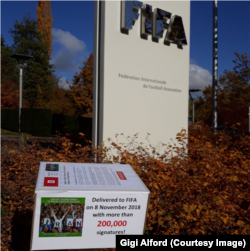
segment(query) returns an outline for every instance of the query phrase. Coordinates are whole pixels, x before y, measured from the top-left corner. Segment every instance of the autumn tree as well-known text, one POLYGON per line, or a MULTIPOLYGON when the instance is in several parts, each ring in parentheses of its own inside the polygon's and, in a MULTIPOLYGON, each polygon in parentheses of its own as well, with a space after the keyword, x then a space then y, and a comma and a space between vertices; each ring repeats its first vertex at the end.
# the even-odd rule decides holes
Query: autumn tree
MULTIPOLYGON (((25 229, 32 224, 32 215, 35 211, 34 202, 34 193, 40 161, 82 163, 92 163, 96 160, 101 164, 127 164, 131 166, 151 193, 148 203, 148 208, 145 221, 145 235, 152 235, 250 235, 250 220, 250 190, 249 186, 250 180, 250 157, 249 153, 250 145, 250 136, 244 135, 231 137, 223 132, 213 133, 208 127, 198 123, 199 126, 195 125, 190 126, 188 136, 183 128, 176 136, 178 147, 174 144, 162 144, 162 155, 157 147, 151 146, 147 149, 140 144, 135 137, 127 137, 129 143, 124 143, 124 135, 115 135, 115 142, 109 139, 111 144, 109 148, 92 148, 91 145, 83 146, 73 143, 65 137, 60 137, 60 141, 48 148, 42 146, 34 140, 31 145, 18 149, 13 142, 4 143, 2 149, 1 166, 1 250, 29 250, 30 244, 30 231, 16 231, 16 229, 25 229), (107 157, 109 151, 116 153, 107 157), (119 143, 120 136, 123 143, 119 143)), ((81 137, 82 133, 77 136, 81 137)))
MULTIPOLYGON (((236 59, 233 61, 235 65, 232 71, 225 70, 223 75, 219 78, 218 93, 218 125, 232 125, 240 122, 240 129, 246 132, 248 123, 248 116, 247 114, 248 110, 244 100, 250 100, 250 58, 247 53, 240 55, 239 53, 235 52, 236 59)), ((195 104, 196 110, 196 115, 198 120, 201 120, 205 123, 211 125, 212 109, 212 86, 207 86, 203 91, 203 96, 198 99, 195 104)))
MULTIPOLYGON (((4 109, 14 109, 19 107, 19 91, 17 87, 17 84, 10 79, 7 79, 3 82, 1 82, 1 108, 4 109)), ((27 107, 27 105, 24 105, 25 102, 23 101, 23 108, 27 107)))
POLYGON ((0 46, 3 46, 4 44, 4 40, 3 35, 0 35, 0 46))
POLYGON ((1 35, 1 108, 8 109, 14 108, 18 108, 19 103, 18 74, 17 62, 16 59, 10 57, 13 55, 13 49, 5 44, 4 38, 1 35))
POLYGON ((230 125, 234 124, 238 122, 241 124, 241 129, 246 131, 248 127, 247 128, 248 122, 248 110, 246 106, 245 100, 250 100, 250 56, 246 53, 241 55, 235 51, 236 58, 233 62, 236 64, 232 71, 225 71, 223 76, 220 77, 219 81, 223 89, 224 95, 225 98, 221 101, 222 111, 217 115, 221 116, 222 121, 224 122, 228 121, 230 125))
POLYGON ((40 33, 45 34, 44 39, 44 41, 48 43, 49 47, 49 53, 51 56, 52 50, 52 39, 53 41, 52 32, 52 26, 53 18, 51 10, 51 2, 49 1, 39 1, 39 3, 37 7, 37 28, 40 33))
POLYGON ((28 102, 30 107, 42 107, 39 103, 40 101, 45 102, 49 99, 51 94, 53 90, 53 85, 52 85, 49 77, 53 71, 53 65, 49 64, 50 56, 48 50, 48 44, 44 42, 44 35, 37 31, 37 22, 29 16, 25 16, 21 22, 15 21, 14 28, 9 31, 13 37, 14 43, 12 47, 14 53, 23 54, 33 56, 33 58, 25 61, 26 66, 24 69, 23 79, 24 95, 28 102))
POLYGON ((76 113, 76 115, 81 116, 88 117, 92 117, 93 103, 93 53, 91 53, 88 59, 88 60, 83 62, 84 66, 81 68, 80 66, 80 73, 75 73, 75 74, 72 81, 72 85, 70 85, 70 88, 72 92, 71 96, 76 113))
MULTIPOLYGON (((73 107, 71 96, 71 90, 62 88, 59 85, 59 78, 54 74, 52 74, 51 77, 51 83, 53 83, 53 92, 49 101, 43 104, 43 107, 52 110, 52 113, 56 114, 60 114, 72 116, 75 114, 74 105, 73 107)), ((66 82, 68 86, 70 85, 68 81, 66 79, 66 82)))
POLYGON ((7 45, 5 45, 5 41, 2 35, 1 37, 1 80, 2 84, 6 79, 9 79, 13 81, 14 82, 18 82, 18 75, 17 60, 11 57, 13 54, 13 49, 7 45))
MULTIPOLYGON (((212 125, 211 117, 212 115, 212 87, 213 86, 209 85, 205 87, 203 91, 203 96, 198 98, 195 102, 195 119, 196 121, 199 120, 203 121, 205 124, 212 125)), ((219 98, 221 88, 218 85, 218 96, 219 98)))

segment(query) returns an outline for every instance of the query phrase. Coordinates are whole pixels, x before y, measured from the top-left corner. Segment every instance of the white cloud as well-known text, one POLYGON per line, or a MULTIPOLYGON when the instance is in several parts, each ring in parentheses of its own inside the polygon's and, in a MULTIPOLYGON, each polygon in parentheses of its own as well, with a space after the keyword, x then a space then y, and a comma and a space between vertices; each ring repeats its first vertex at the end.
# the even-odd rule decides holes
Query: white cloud
POLYGON ((85 43, 82 41, 78 39, 70 33, 70 32, 59 29, 52 28, 52 33, 54 42, 56 42, 60 44, 66 49, 72 52, 75 52, 84 50, 86 47, 85 43))
POLYGON ((198 64, 196 60, 192 59, 190 59, 190 64, 196 64, 197 65, 198 64))
POLYGON ((56 68, 57 71, 68 72, 74 72, 78 71, 79 67, 82 62, 83 61, 78 60, 78 58, 76 54, 68 51, 59 50, 55 56, 53 58, 51 63, 54 64, 55 64, 56 68))
MULTIPOLYGON (((212 85, 212 76, 209 71, 201 67, 196 64, 190 63, 193 61, 190 61, 189 72, 189 89, 197 89, 204 90, 205 86, 212 85)), ((200 92, 197 93, 199 96, 203 94, 200 92)))
POLYGON ((59 88, 66 90, 70 89, 69 88, 69 86, 67 82, 66 83, 66 79, 67 78, 63 77, 59 79, 59 84, 58 82, 59 88))
POLYGON ((83 62, 83 58, 86 58, 87 53, 86 44, 81 40, 71 34, 70 32, 61 30, 62 29, 57 29, 53 28, 52 30, 53 40, 53 50, 57 52, 56 53, 53 57, 51 61, 51 63, 55 65, 56 67, 56 71, 63 75, 67 73, 71 73, 74 74, 74 73, 79 71, 79 66, 82 66, 83 62))

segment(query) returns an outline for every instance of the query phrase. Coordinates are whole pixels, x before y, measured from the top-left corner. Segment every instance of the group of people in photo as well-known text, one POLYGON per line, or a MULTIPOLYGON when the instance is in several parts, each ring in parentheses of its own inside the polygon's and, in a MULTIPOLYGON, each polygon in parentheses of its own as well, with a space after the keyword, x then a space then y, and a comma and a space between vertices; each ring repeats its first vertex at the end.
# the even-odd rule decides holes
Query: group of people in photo
POLYGON ((40 226, 39 233, 51 233, 49 232, 58 233, 66 232, 69 233, 75 233, 82 232, 83 223, 84 215, 84 208, 85 204, 50 204, 42 203, 41 206, 40 222, 40 226))

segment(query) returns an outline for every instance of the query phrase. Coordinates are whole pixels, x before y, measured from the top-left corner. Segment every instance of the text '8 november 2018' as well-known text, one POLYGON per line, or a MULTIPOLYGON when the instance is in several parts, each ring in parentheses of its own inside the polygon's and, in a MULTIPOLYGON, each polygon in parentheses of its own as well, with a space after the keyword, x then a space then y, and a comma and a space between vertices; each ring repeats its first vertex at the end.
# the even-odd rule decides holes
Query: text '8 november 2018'
POLYGON ((246 249, 247 245, 247 240, 249 241, 250 236, 170 236, 152 236, 130 235, 116 235, 116 247, 117 251, 122 250, 145 248, 149 250, 153 248, 156 249, 176 248, 180 248, 184 249, 189 247, 194 248, 205 248, 209 249, 214 248, 225 248, 223 249, 230 248, 242 248, 246 249))

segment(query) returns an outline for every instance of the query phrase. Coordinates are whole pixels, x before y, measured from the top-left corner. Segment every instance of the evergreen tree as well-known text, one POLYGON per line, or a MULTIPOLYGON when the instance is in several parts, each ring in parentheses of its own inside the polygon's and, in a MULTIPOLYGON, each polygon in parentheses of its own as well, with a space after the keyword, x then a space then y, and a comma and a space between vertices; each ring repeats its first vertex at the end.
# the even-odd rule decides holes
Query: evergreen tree
POLYGON ((1 83, 5 82, 6 80, 10 80, 14 82, 18 83, 18 75, 17 60, 11 57, 13 54, 13 49, 10 47, 5 45, 5 42, 3 36, 1 36, 1 83))
POLYGON ((49 43, 44 41, 44 35, 37 31, 37 22, 28 15, 23 18, 22 22, 16 21, 14 25, 14 29, 9 31, 12 35, 14 42, 13 46, 12 46, 14 53, 29 55, 34 57, 24 62, 21 61, 19 62, 26 66, 24 68, 23 80, 24 96, 27 100, 30 107, 41 107, 44 102, 47 102, 49 99, 53 89, 53 85, 50 80, 51 73, 53 72, 53 66, 49 62, 50 58, 49 49, 49 43))
POLYGON ((19 97, 18 72, 17 63, 16 59, 10 57, 13 55, 13 51, 11 47, 6 46, 5 43, 4 39, 1 35, 1 108, 8 109, 14 108, 18 108, 19 104, 19 97))

